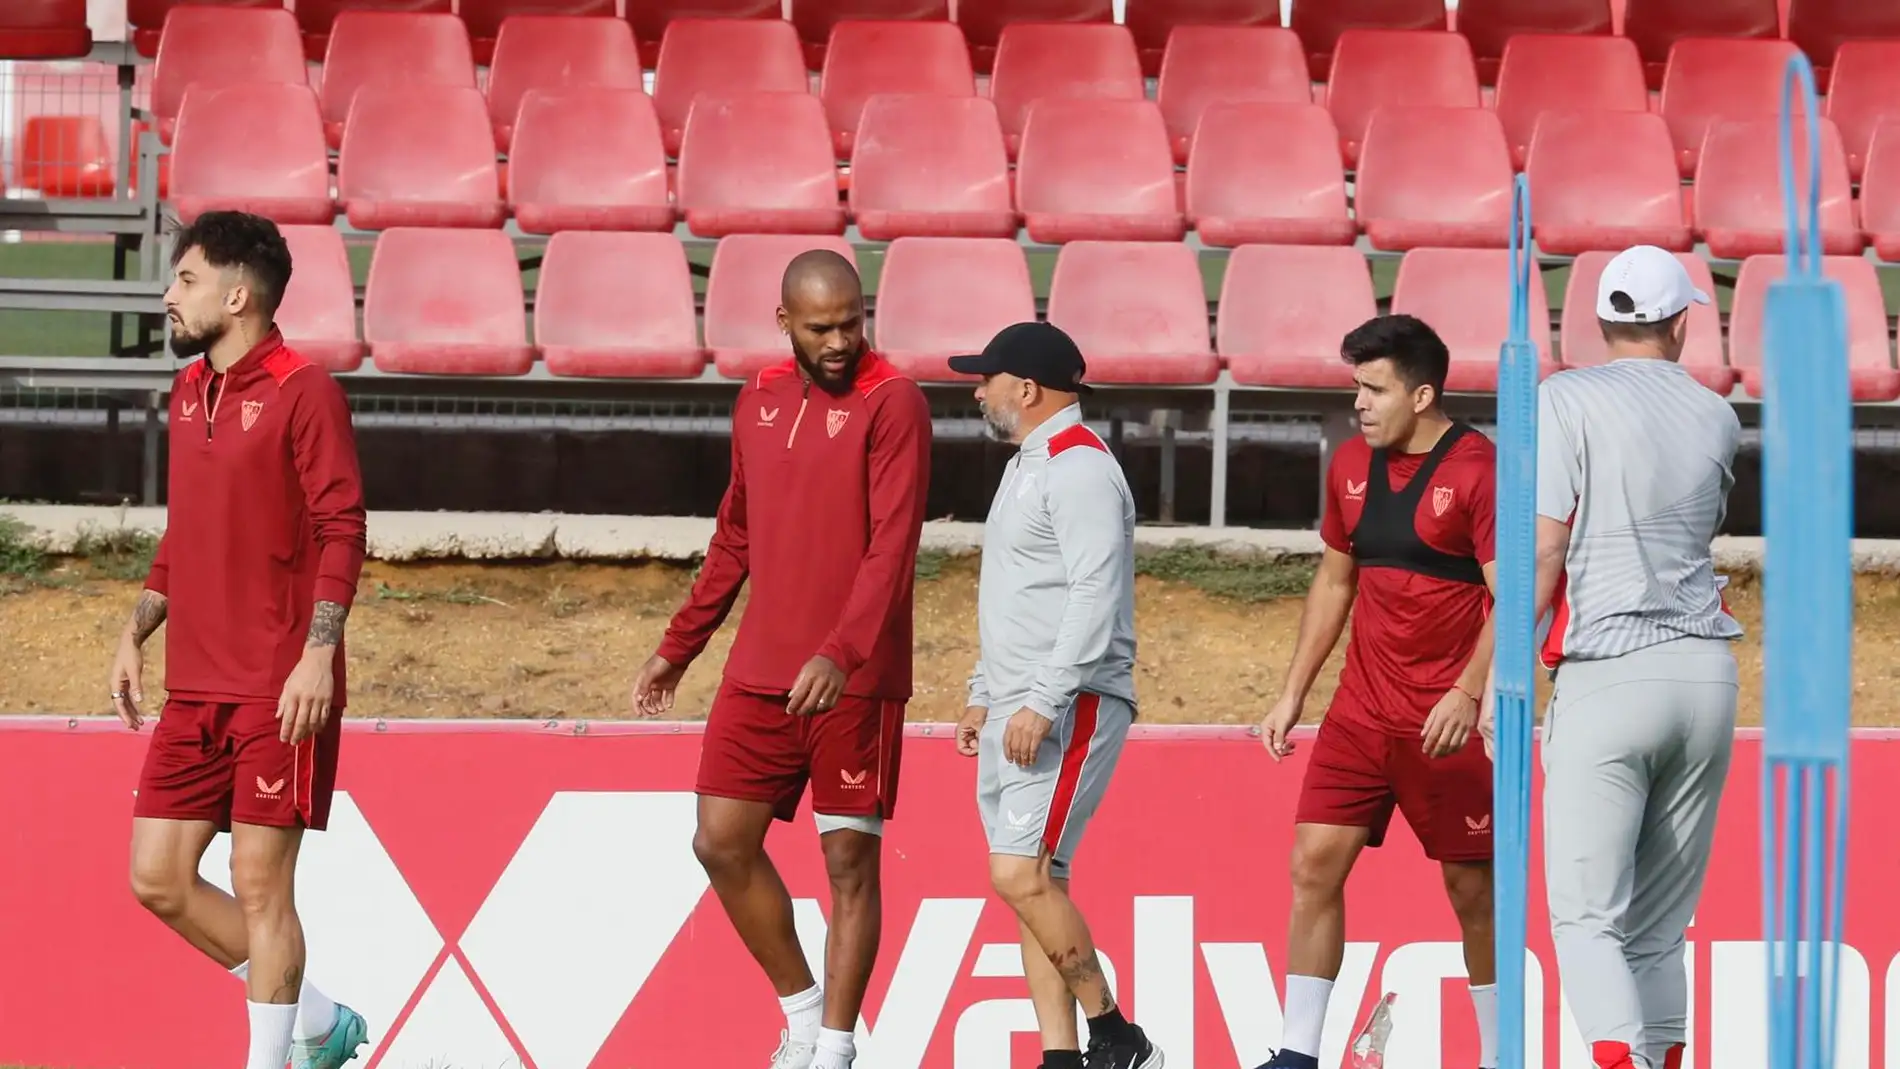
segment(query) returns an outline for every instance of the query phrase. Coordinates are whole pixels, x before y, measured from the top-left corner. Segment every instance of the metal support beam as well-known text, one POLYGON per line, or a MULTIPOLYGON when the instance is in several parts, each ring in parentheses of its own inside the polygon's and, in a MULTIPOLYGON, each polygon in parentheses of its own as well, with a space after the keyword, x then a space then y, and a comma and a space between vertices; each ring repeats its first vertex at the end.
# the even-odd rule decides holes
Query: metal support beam
POLYGON ((158 505, 158 473, 161 441, 161 429, 160 408, 166 403, 163 394, 158 391, 147 393, 143 434, 142 459, 142 504, 149 507, 158 505))
POLYGON ((21 278, 0 278, 0 310, 119 312, 157 315, 162 313, 162 299, 165 287, 161 280, 137 279, 88 280, 82 279, 21 278))
POLYGON ((1230 440, 1231 384, 1223 373, 1222 380, 1215 383, 1213 408, 1210 420, 1211 480, 1209 526, 1216 529, 1224 528, 1226 524, 1230 440))

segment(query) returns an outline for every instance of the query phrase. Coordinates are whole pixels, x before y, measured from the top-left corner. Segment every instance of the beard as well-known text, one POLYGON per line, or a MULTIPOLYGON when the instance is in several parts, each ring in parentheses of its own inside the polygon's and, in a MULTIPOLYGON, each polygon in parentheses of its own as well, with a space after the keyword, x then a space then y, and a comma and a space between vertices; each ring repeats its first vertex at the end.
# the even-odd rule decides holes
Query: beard
POLYGON ((1014 442, 1020 425, 1020 411, 995 408, 985 404, 980 406, 981 412, 988 434, 992 439, 1003 442, 1014 442))
POLYGON ((824 366, 819 360, 808 356, 794 345, 795 360, 813 382, 830 393, 839 394, 845 391, 855 379, 856 372, 864 351, 862 347, 855 353, 847 357, 843 371, 835 374, 824 366))
POLYGON ((180 358, 188 359, 202 355, 224 336, 227 328, 224 323, 216 323, 205 327, 195 333, 187 333, 188 328, 181 323, 174 325, 170 338, 169 346, 174 355, 180 358))

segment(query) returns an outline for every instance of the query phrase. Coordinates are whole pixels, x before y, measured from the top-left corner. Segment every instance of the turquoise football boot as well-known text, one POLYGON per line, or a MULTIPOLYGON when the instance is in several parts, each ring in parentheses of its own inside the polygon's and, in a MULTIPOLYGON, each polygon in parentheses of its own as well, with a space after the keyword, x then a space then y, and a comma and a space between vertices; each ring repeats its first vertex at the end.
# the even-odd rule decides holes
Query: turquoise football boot
POLYGON ((293 1044, 290 1063, 291 1069, 340 1069, 356 1057, 358 1049, 367 1041, 367 1027, 364 1018, 348 1006, 338 1003, 336 1021, 329 1033, 320 1040, 298 1040, 293 1044))

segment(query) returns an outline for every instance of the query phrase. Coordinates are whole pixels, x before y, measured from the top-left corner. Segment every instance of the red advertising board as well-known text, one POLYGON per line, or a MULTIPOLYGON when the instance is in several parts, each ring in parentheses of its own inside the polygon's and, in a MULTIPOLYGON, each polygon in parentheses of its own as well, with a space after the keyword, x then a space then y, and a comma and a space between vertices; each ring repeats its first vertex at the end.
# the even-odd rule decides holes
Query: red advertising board
MULTIPOLYGON (((357 724, 348 735, 332 830, 307 840, 299 888, 314 981, 370 1018, 369 1069, 658 1069, 763 1067, 783 1025, 771 993, 727 925, 691 853, 697 728, 685 725, 357 724)), ((0 740, 0 1065, 193 1069, 241 1063, 244 1046, 243 988, 141 911, 128 891, 125 861, 133 786, 145 739, 109 725, 58 721, 8 724, 0 740)), ((1155 729, 1130 742, 1108 799, 1078 857, 1075 885, 1123 1002, 1165 1048, 1170 1069, 1252 1069, 1278 1043, 1292 809, 1302 760, 1275 766, 1244 730, 1155 729)), ((938 729, 918 729, 907 747, 901 808, 886 843, 884 944, 859 1033, 863 1069, 1022 1069, 1038 1061, 1010 914, 990 895, 970 765, 938 729)), ((1391 1069, 1476 1066, 1476 1041, 1455 927, 1435 870, 1398 830, 1386 848, 1367 853, 1349 889, 1349 945, 1329 1020, 1324 1062, 1337 1064, 1353 1022, 1382 990, 1399 994, 1391 1069)), ((1690 936, 1694 1069, 1762 1067, 1765 988, 1758 854, 1759 739, 1742 736, 1724 804, 1707 893, 1690 936)), ((1900 920, 1887 903, 1900 875, 1885 817, 1900 805, 1900 745, 1869 734, 1856 741, 1838 1064, 1844 1069, 1885 1065, 1888 1036, 1900 1036, 1900 987, 1887 981, 1900 949, 1900 920)), ((1584 1069, 1588 1062, 1563 1009, 1536 875, 1532 879, 1530 1069, 1584 1069)), ((821 948, 827 889, 809 815, 805 815, 774 832, 770 847, 796 899, 805 945, 821 948)), ((226 883, 223 841, 205 858, 205 878, 226 883)))

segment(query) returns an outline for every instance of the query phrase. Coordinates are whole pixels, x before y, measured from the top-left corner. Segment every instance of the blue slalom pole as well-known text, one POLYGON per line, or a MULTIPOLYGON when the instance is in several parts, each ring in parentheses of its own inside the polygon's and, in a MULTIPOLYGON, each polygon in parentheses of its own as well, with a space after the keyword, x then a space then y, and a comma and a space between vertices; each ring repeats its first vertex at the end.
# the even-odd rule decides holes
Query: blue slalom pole
POLYGON ((1787 275, 1770 286, 1764 310, 1763 473, 1765 556, 1764 683, 1766 733, 1763 762, 1762 851, 1771 1069, 1830 1069, 1834 1063, 1847 827, 1852 607, 1851 529, 1853 453, 1845 302, 1839 284, 1825 278, 1819 232, 1820 144, 1813 72, 1806 57, 1796 54, 1786 68, 1780 129, 1780 172, 1786 218, 1787 275), (1806 137, 1806 184, 1797 189, 1795 143, 1797 93, 1806 137))
POLYGON ((1494 749, 1494 894, 1500 1069, 1522 1069, 1525 1064, 1525 952, 1530 842, 1534 675, 1535 494, 1538 352, 1530 337, 1530 282, 1536 266, 1531 245, 1530 189, 1526 176, 1515 178, 1510 250, 1511 292, 1509 335, 1501 347, 1497 400, 1496 546, 1497 594, 1494 619, 1495 740, 1494 749))

